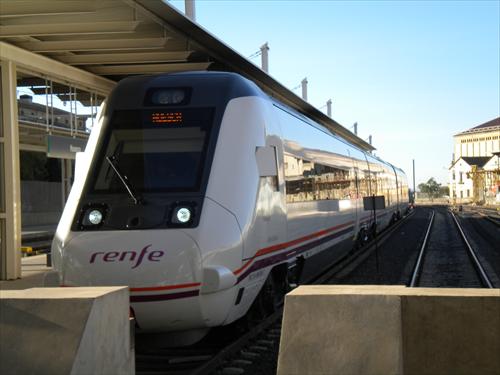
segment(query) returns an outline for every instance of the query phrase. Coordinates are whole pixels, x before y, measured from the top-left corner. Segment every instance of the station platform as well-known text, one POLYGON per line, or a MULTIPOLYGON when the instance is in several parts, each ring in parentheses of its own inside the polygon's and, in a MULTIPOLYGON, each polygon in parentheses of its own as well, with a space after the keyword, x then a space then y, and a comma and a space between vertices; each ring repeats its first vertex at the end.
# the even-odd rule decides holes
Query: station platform
POLYGON ((41 250, 46 251, 47 248, 49 248, 53 237, 56 231, 57 226, 54 224, 49 225, 31 226, 22 229, 21 236, 21 242, 23 247, 29 247, 35 250, 41 250))
POLYGON ((22 229, 22 239, 23 241, 27 241, 35 239, 42 237, 52 237, 55 233, 57 226, 55 225, 42 225, 40 226, 33 226, 27 227, 22 229))
POLYGON ((6 280, 0 281, 0 290, 19 290, 37 287, 43 287, 46 273, 52 270, 52 268, 47 266, 47 257, 47 254, 37 255, 21 258, 22 265, 21 266, 22 278, 14 280, 6 280))

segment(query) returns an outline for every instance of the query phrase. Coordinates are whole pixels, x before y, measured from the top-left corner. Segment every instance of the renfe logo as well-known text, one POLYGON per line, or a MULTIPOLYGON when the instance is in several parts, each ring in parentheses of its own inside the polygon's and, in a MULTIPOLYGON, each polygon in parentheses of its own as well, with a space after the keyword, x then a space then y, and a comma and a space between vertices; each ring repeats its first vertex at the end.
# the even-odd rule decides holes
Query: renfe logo
POLYGON ((134 269, 138 267, 142 262, 146 255, 148 254, 147 259, 152 262, 158 262, 165 252, 161 250, 152 251, 148 253, 148 250, 152 245, 151 244, 144 247, 140 252, 136 251, 119 251, 99 252, 95 252, 91 254, 89 263, 94 263, 101 258, 103 262, 122 262, 126 261, 135 262, 135 264, 130 268, 134 269))

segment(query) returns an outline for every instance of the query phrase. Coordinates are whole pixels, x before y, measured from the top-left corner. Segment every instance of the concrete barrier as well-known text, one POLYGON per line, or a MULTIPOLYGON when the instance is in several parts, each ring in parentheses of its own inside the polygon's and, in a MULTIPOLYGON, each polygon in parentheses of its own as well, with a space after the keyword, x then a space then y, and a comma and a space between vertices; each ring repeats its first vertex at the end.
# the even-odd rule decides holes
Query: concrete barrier
POLYGON ((129 322, 129 293, 127 287, 83 287, 81 288, 36 288, 12 291, 0 291, 0 374, 135 374, 135 362, 129 322))
POLYGON ((278 364, 278 374, 441 374, 500 374, 500 289, 457 289, 407 288, 403 286, 302 286, 286 295, 278 364))

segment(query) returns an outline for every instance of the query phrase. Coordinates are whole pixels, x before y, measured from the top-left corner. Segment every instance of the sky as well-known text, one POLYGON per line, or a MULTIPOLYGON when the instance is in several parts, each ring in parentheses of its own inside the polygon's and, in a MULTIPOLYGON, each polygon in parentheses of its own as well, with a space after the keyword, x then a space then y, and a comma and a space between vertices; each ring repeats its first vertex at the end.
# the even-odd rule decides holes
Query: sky
MULTIPOLYGON (((308 102, 326 112, 326 100, 333 99, 332 118, 347 128, 351 128, 354 122, 358 122, 358 135, 365 140, 372 134, 376 155, 404 169, 411 183, 412 160, 415 160, 416 186, 432 177, 442 184, 446 184, 453 151, 453 135, 500 116, 500 1, 306 1, 236 0, 230 1, 196 0, 196 22, 212 34, 245 57, 252 56, 267 41, 269 45, 269 74, 288 88, 295 89, 306 76, 308 81, 308 102)), ((173 0, 167 2, 184 12, 184 1, 173 0)), ((260 55, 250 60, 260 66, 260 55)), ((293 90, 297 95, 301 95, 301 88, 293 90)))

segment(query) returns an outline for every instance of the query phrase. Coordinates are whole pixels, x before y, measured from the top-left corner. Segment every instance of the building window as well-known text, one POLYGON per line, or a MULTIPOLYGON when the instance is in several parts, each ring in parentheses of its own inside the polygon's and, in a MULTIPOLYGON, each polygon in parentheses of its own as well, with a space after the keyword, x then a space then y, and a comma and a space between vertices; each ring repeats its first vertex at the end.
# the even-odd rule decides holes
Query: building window
POLYGON ((463 184, 463 172, 459 172, 459 183, 462 184, 463 184))
POLYGON ((463 198, 463 191, 460 191, 460 198, 463 198))
POLYGON ((455 171, 453 171, 452 174, 452 180, 455 180, 455 171))
POLYGON ((467 197, 470 197, 470 191, 471 190, 467 189, 467 197))

